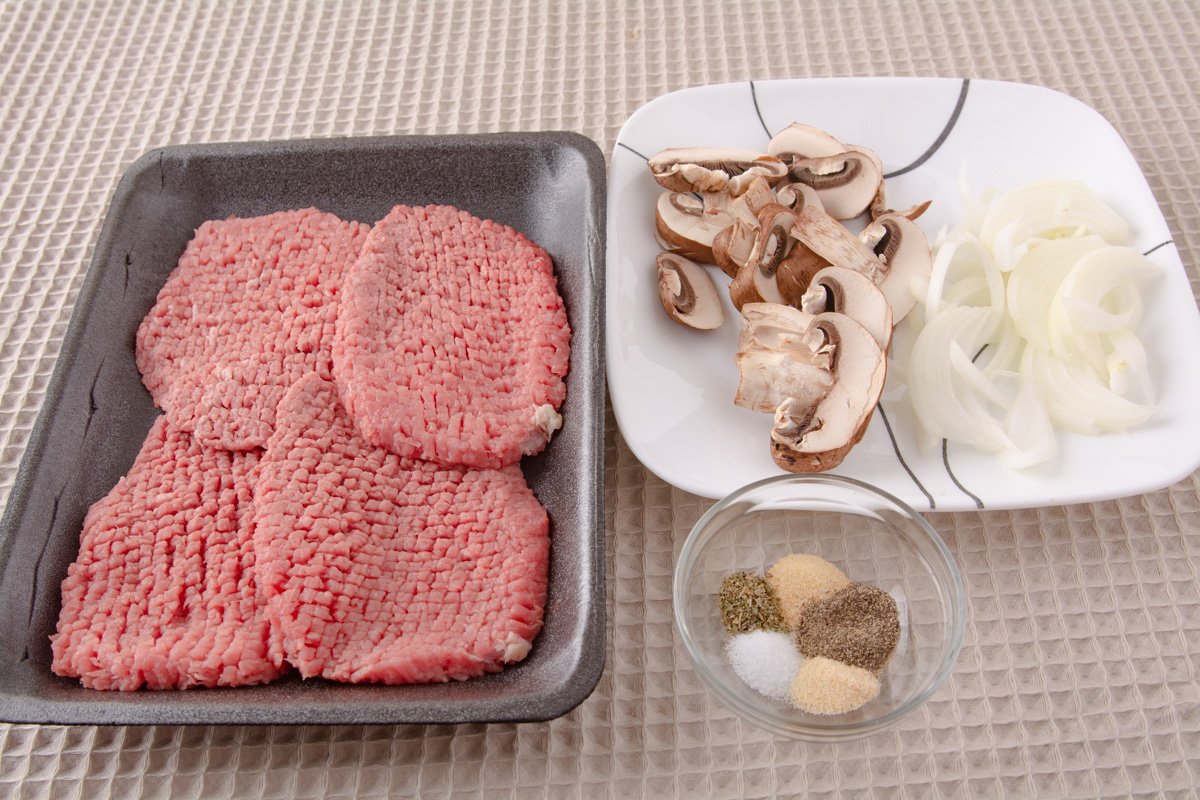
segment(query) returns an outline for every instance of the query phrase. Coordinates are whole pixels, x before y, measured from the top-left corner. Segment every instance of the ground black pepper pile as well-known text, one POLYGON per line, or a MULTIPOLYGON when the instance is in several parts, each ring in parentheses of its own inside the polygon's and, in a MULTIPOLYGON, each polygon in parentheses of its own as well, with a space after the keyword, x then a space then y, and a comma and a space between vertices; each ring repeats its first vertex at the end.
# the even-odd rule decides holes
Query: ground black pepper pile
POLYGON ((897 606, 891 595, 873 586, 854 583, 826 599, 813 602, 805 606, 795 632, 796 641, 801 654, 807 658, 825 657, 877 673, 886 665, 898 643, 900 627, 897 606))

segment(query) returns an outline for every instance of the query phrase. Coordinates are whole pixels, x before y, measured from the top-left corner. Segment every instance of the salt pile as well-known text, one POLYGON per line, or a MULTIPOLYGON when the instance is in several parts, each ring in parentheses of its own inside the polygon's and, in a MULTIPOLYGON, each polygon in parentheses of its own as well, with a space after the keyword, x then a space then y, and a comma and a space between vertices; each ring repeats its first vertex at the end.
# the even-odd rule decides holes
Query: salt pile
POLYGON ((732 636, 726 646, 726 655, 736 674, 751 688, 763 695, 776 700, 787 701, 791 683, 803 660, 790 636, 785 633, 761 630, 732 636))

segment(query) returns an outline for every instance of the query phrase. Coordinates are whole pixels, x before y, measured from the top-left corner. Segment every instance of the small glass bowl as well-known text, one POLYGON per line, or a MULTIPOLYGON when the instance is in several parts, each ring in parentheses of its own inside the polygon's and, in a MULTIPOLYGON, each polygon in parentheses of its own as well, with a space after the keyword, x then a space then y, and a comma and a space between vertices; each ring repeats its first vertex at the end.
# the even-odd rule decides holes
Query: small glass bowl
POLYGON ((929 698, 951 672, 961 647, 965 620, 965 595, 961 576, 945 543, 919 514, 896 498, 861 481, 826 474, 776 476, 741 487, 714 505, 695 525, 681 551, 673 582, 674 615, 686 650, 702 680, 741 718, 779 735, 814 741, 842 741, 873 734, 895 723, 929 698), (720 619, 717 595, 723 577, 740 570, 763 575, 776 560, 793 553, 816 554, 835 564, 853 581, 870 584, 890 593, 898 605, 901 631, 897 648, 881 675, 881 694, 857 711, 835 716, 812 715, 755 692, 734 673, 723 650, 730 637, 720 619))

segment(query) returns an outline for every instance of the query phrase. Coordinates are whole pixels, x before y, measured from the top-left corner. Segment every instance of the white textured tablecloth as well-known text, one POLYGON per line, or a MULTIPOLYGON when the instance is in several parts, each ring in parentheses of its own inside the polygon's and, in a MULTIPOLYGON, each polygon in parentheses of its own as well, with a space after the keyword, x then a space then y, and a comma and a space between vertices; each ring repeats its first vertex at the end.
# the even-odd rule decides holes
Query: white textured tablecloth
MULTIPOLYGON (((548 2, 176 3, 124 0, 102 4, 0 1, 0 494, 6 496, 40 405, 109 198, 123 170, 143 151, 164 144, 315 136, 560 129, 582 132, 609 152, 623 120, 646 100, 681 87, 729 80, 850 75, 943 75, 1027 81, 1064 91, 1092 105, 1114 123, 1141 164, 1162 207, 1195 287, 1200 249, 1200 6, 1183 0, 977 3, 850 0, 826 2, 548 2)), ((24 798, 214 796, 333 798, 520 796, 543 797, 1058 797, 1193 796, 1200 777, 1200 487, 1196 475, 1164 491, 1115 502, 1024 511, 930 515, 964 571, 970 604, 965 644, 956 671, 929 703, 893 730, 862 741, 821 746, 777 739, 739 722, 700 686, 673 634, 669 600, 673 559, 690 527, 709 503, 664 484, 637 463, 609 417, 606 450, 608 662, 596 693, 568 716, 545 724, 310 728, 88 728, 0 725, 0 796, 24 798)))

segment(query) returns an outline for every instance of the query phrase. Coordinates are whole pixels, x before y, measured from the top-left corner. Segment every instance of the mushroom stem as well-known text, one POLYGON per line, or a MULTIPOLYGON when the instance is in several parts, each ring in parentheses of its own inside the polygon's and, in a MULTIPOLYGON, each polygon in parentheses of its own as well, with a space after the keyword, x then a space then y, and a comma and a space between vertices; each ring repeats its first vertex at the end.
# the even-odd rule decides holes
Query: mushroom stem
POLYGON ((830 371, 831 358, 824 332, 810 325, 814 317, 797 309, 773 303, 748 303, 742 309, 738 352, 736 360, 739 371, 739 386, 734 401, 735 405, 770 414, 788 397, 800 397, 814 403, 823 398, 834 380, 830 371))

